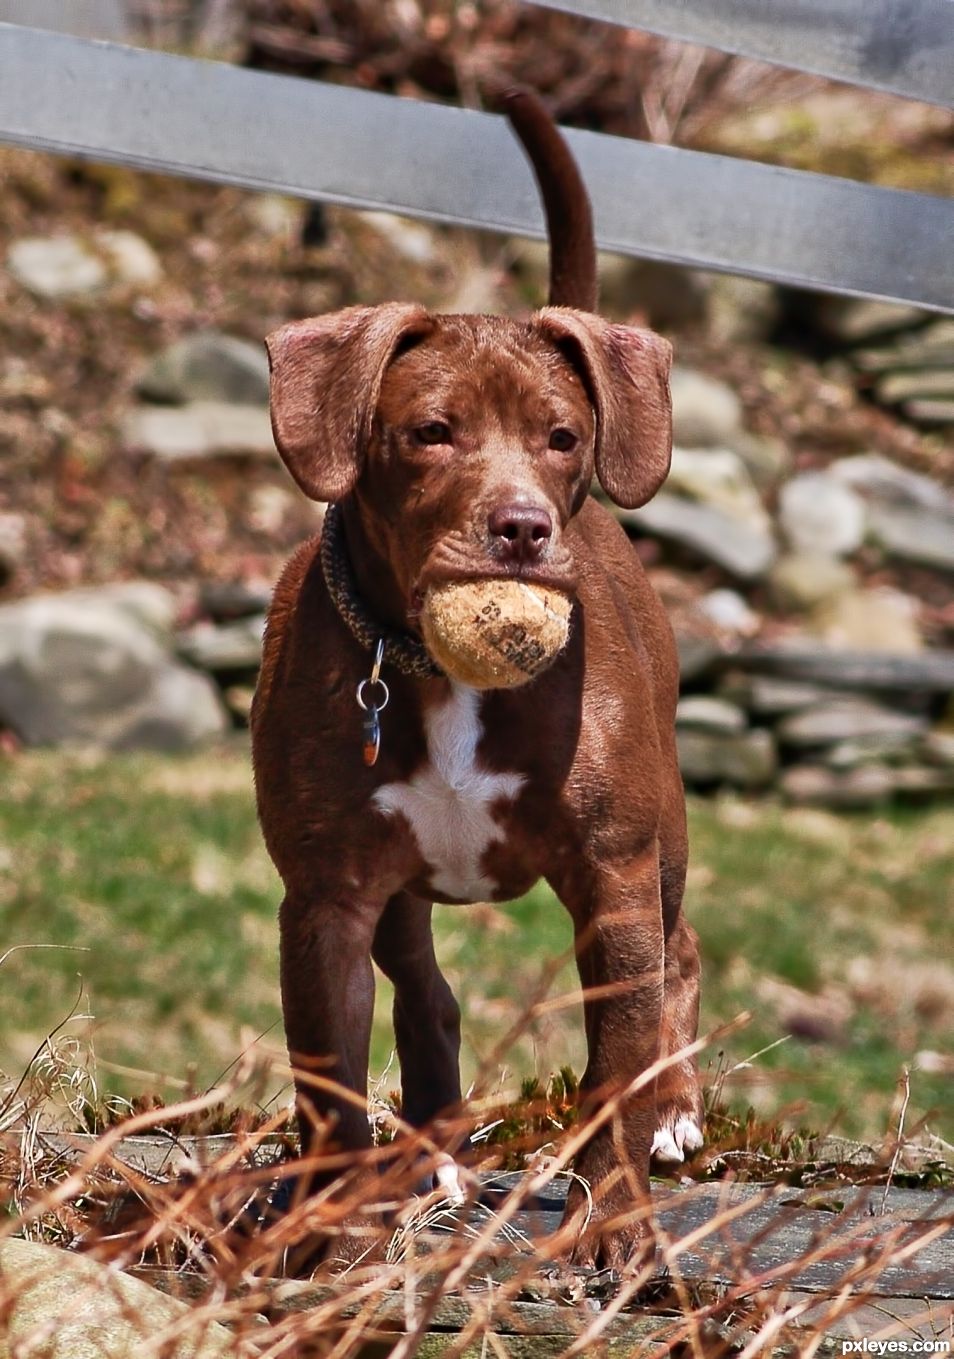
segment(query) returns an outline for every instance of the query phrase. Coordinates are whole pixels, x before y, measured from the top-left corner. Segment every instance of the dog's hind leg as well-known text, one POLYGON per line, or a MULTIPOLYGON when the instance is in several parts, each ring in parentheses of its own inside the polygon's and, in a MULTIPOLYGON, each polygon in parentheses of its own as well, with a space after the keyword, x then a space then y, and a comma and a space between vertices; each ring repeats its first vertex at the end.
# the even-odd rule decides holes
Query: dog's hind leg
MULTIPOLYGON (((660 1076, 657 1085, 657 1128, 653 1142, 653 1155, 660 1162, 677 1163, 702 1145, 703 1112, 697 1060, 692 1057, 680 1060, 660 1076)), ((680 913, 675 929, 666 941, 665 983, 660 1056, 667 1056, 694 1042, 697 1033, 699 1002, 699 951, 696 933, 680 913)))
MULTIPOLYGON (((673 799, 666 834, 661 841, 661 893, 665 939, 664 997, 660 1041, 660 1056, 669 1056, 695 1041, 698 1027, 700 969, 698 936, 683 914, 682 905, 686 871, 686 837, 681 797, 673 799)), ((702 1145, 703 1112, 697 1058, 685 1058, 661 1074, 657 1084, 657 1125, 652 1148, 656 1161, 676 1164, 702 1145)))

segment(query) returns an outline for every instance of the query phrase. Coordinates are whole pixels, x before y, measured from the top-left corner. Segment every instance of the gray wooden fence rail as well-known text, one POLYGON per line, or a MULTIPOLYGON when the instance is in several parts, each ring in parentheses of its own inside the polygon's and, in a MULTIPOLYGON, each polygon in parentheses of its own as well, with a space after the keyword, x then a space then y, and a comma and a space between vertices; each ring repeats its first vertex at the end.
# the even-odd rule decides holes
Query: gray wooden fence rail
MULTIPOLYGON (((0 141, 125 165, 522 235, 543 235, 542 215, 526 165, 503 120, 495 116, 252 71, 0 22, 0 141)), ((933 196, 873 187, 842 179, 572 130, 568 138, 580 159, 593 199, 598 241, 606 249, 828 291, 916 303, 928 309, 954 313, 954 201, 933 196)), ((780 0, 693 0, 665 6, 652 0, 570 0, 561 6, 630 22, 670 13, 666 30, 697 37, 699 15, 720 15, 709 36, 727 46, 726 13, 739 13, 740 49, 766 56, 768 27, 750 23, 757 10, 777 11, 780 0)), ((897 66, 926 98, 954 45, 954 0, 864 1, 872 13, 913 11, 906 45, 898 40, 897 66), (913 60, 932 32, 940 66, 913 60)), ((854 78, 875 84, 873 47, 861 60, 867 30, 860 18, 854 78)), ((862 15, 861 0, 825 0, 844 39, 848 14, 862 15)), ((777 59, 794 65, 789 43, 776 42, 777 59)), ((803 1, 790 6, 803 17, 819 6, 803 1)))
POLYGON ((536 0, 549 7, 708 46, 799 70, 954 108, 954 3, 950 0, 536 0))

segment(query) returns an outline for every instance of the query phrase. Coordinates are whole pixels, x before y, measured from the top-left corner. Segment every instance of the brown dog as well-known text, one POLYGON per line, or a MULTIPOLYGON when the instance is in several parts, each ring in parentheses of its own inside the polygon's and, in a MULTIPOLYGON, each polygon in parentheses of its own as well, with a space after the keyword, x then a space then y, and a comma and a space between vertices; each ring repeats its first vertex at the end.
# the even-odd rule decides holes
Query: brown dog
MULTIPOLYGON (((673 731, 679 671, 670 627, 622 528, 588 493, 594 470, 607 494, 624 507, 645 503, 667 475, 670 456, 669 344, 651 333, 597 318, 595 258, 588 202, 569 150, 535 98, 515 92, 507 110, 533 162, 545 201, 552 252, 551 305, 523 322, 490 316, 434 315, 413 304, 361 307, 288 325, 269 337, 274 432, 283 459, 306 495, 336 503, 324 533, 296 552, 276 589, 252 720, 256 782, 262 830, 287 892, 281 910, 281 976, 287 1043, 299 1071, 300 1125, 307 1147, 315 1115, 335 1117, 337 1144, 356 1151, 371 1145, 364 1112, 375 962, 396 986, 394 1016, 406 1121, 421 1127, 459 1104, 459 1010, 433 955, 430 903, 512 899, 544 876, 572 916, 582 985, 589 1059, 581 1089, 592 1106, 695 1037, 698 1005, 698 941, 680 911, 687 855, 684 804, 673 731), (524 687, 478 692, 445 679, 424 651, 416 621, 427 585, 452 580, 513 576, 573 592, 570 640, 551 666, 524 687), (355 699, 360 680, 365 707, 380 708, 385 690, 370 678, 377 639, 386 640, 381 676, 391 693, 376 764, 361 761, 377 733, 355 699), (314 1070, 356 1093, 352 1102, 308 1083, 314 1070)), ((596 1200, 590 1228, 571 1252, 573 1263, 623 1266, 639 1258, 644 1229, 624 1219, 647 1186, 651 1153, 674 1162, 701 1143, 701 1103, 695 1063, 684 1060, 622 1106, 620 1116, 594 1136, 575 1164, 596 1200)), ((574 1189, 567 1216, 584 1206, 574 1189)))

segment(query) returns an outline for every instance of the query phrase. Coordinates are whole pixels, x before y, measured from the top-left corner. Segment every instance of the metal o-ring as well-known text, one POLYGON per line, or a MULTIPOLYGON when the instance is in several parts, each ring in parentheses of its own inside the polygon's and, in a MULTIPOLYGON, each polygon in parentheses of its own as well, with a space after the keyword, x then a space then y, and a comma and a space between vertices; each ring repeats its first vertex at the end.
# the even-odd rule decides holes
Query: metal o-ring
POLYGON ((364 692, 367 685, 375 685, 383 691, 383 700, 377 704, 371 704, 375 711, 379 712, 384 710, 389 702, 390 696, 388 685, 383 679, 364 678, 357 686, 356 697, 358 704, 362 710, 367 711, 369 706, 364 697, 364 692))

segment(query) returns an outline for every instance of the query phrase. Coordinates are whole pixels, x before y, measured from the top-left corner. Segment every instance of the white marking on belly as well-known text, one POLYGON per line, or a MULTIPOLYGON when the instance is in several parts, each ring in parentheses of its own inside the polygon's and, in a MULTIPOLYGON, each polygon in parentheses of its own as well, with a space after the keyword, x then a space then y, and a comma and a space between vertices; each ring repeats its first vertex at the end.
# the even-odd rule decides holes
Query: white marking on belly
POLYGON ((478 900, 494 893, 497 885, 480 870, 481 860, 489 845, 504 838, 491 810, 502 798, 514 799, 525 779, 517 773, 495 773, 477 766, 476 751, 484 728, 479 720, 480 692, 454 683, 449 702, 428 711, 424 719, 429 762, 408 781, 383 785, 374 793, 373 801, 384 813, 400 813, 407 818, 422 855, 431 869, 431 882, 436 892, 463 900, 478 900))

